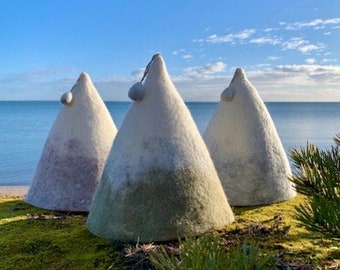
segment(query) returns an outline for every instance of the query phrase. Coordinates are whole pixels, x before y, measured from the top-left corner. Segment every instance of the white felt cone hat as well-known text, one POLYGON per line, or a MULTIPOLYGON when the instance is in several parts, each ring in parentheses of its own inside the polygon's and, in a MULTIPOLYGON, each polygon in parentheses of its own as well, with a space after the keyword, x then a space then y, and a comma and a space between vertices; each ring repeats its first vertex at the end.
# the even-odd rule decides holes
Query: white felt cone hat
POLYGON ((30 188, 25 200, 29 204, 48 209, 66 211, 88 211, 96 188, 117 131, 116 127, 105 105, 91 81, 89 77, 86 73, 82 73, 70 92, 68 92, 62 96, 61 101, 65 104, 60 111, 49 134, 42 153, 30 188))
POLYGON ((221 180, 228 198, 230 204, 235 206, 258 205, 263 205, 286 200, 295 196, 294 188, 288 177, 291 173, 289 163, 280 139, 269 113, 264 103, 258 94, 255 88, 247 79, 242 69, 237 69, 229 87, 224 90, 221 95, 221 100, 203 136, 221 180))
MULTIPOLYGON (((212 229, 220 228, 233 221, 234 217, 226 198, 221 184, 207 149, 199 133, 189 112, 170 79, 161 55, 156 55, 148 67, 149 71, 143 86, 144 94, 135 96, 137 101, 132 104, 118 132, 93 201, 87 223, 89 230, 98 236, 113 240, 146 242, 151 241, 163 241, 191 235, 197 235, 212 229)), ((141 86, 139 82, 131 90, 141 92, 141 86)))

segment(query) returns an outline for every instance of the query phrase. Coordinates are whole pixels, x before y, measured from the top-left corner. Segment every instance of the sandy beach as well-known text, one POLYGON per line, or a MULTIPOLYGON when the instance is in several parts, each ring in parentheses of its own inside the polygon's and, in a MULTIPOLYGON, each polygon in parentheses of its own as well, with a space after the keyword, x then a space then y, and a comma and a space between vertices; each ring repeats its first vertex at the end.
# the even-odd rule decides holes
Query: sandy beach
POLYGON ((0 186, 0 198, 7 197, 23 197, 26 195, 29 188, 28 186, 0 186))

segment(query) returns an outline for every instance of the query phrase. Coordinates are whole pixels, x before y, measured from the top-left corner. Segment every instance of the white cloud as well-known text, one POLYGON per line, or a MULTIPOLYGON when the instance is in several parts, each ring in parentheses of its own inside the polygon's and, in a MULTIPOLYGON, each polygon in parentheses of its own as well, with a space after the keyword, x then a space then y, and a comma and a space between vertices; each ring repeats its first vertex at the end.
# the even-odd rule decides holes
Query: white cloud
MULTIPOLYGON (((340 101, 340 66, 312 65, 280 65, 273 68, 267 68, 263 70, 262 65, 259 67, 255 67, 250 71, 245 70, 247 76, 249 80, 256 88, 259 92, 260 96, 266 101, 340 101)), ((194 78, 190 77, 190 74, 185 73, 184 76, 177 77, 174 81, 177 88, 184 99, 188 101, 218 101, 221 91, 231 82, 232 74, 219 76, 202 76, 194 78)))
MULTIPOLYGON (((132 78, 136 80, 140 80, 142 77, 144 73, 145 69, 146 68, 139 68, 139 69, 132 71, 131 74, 132 78)), ((114 79, 117 80, 117 78, 114 79)))
POLYGON ((185 54, 187 55, 183 55, 182 58, 185 59, 189 59, 193 58, 193 55, 189 54, 185 54))
POLYGON ((267 59, 273 61, 281 59, 281 57, 275 56, 268 56, 267 59))
POLYGON ((310 42, 307 41, 302 39, 302 38, 294 37, 296 38, 292 38, 289 40, 284 42, 283 44, 283 48, 286 49, 297 49, 302 46, 304 46, 310 42))
POLYGON ((315 29, 323 29, 328 25, 336 25, 340 24, 340 18, 334 18, 330 19, 316 19, 312 21, 308 22, 297 22, 293 23, 283 24, 281 25, 286 25, 286 29, 289 30, 297 30, 303 28, 311 27, 315 29))
POLYGON ((208 76, 225 71, 226 65, 225 63, 221 62, 217 62, 213 64, 208 64, 202 67, 189 67, 184 69, 184 73, 188 76, 190 77, 201 78, 205 78, 208 76))
POLYGON ((259 92, 262 98, 267 101, 340 101, 340 66, 320 65, 280 65, 270 70, 248 72, 247 75, 250 82, 254 84, 259 92))
MULTIPOLYGON (((236 33, 232 33, 225 35, 221 35, 215 34, 208 36, 205 40, 206 43, 215 44, 245 44, 268 45, 281 47, 282 51, 289 50, 295 50, 303 54, 308 54, 312 52, 321 52, 326 48, 325 44, 318 42, 312 42, 307 39, 298 36, 294 37, 284 37, 283 32, 278 35, 270 35, 272 28, 267 28, 261 31, 254 29, 246 29, 240 32, 236 33), (263 36, 260 36, 262 32, 263 36)), ((310 25, 321 23, 316 20, 310 23, 310 25)), ((333 20, 324 20, 323 23, 326 24, 333 20)), ((281 22, 281 25, 285 25, 285 23, 281 22)), ((200 42, 203 42, 203 39, 200 39, 200 42)), ((294 24, 299 25, 298 22, 294 24)))
POLYGON ((265 63, 260 63, 262 64, 258 64, 254 67, 259 69, 262 70, 269 70, 271 66, 271 64, 265 63))
POLYGON ((322 44, 312 44, 307 40, 305 40, 299 37, 294 37, 282 43, 282 49, 285 50, 297 50, 305 54, 306 54, 312 51, 319 51, 323 49, 324 49, 325 46, 322 44))
POLYGON ((79 75, 80 73, 76 68, 72 67, 58 67, 54 68, 45 68, 37 69, 19 73, 5 74, 0 78, 0 83, 3 84, 19 84, 27 82, 36 83, 46 83, 50 81, 62 79, 66 77, 75 76, 79 75))
POLYGON ((173 51, 172 53, 173 55, 177 55, 177 54, 185 51, 185 49, 181 48, 181 49, 173 51))
POLYGON ((308 58, 304 61, 308 64, 315 64, 316 63, 316 59, 312 58, 308 58))
POLYGON ((70 89, 77 79, 80 73, 76 68, 70 67, 60 67, 62 68, 37 69, 19 73, 5 74, 0 77, 0 89, 7 89, 0 94, 0 99, 5 100, 59 100, 60 96, 70 89))
POLYGON ((297 75, 302 75, 307 78, 313 80, 317 79, 321 80, 318 82, 322 83, 337 82, 340 86, 340 66, 324 65, 280 65, 275 68, 275 71, 278 71, 292 74, 293 72, 297 75))
POLYGON ((268 37, 263 37, 255 38, 250 40, 250 43, 258 44, 260 45, 265 44, 274 45, 281 44, 281 40, 278 38, 269 37, 267 36, 268 37))
MULTIPOLYGON (((266 101, 340 101, 340 65, 323 65, 312 63, 310 59, 311 64, 299 65, 279 65, 275 67, 259 65, 251 67, 245 70, 247 76, 249 80, 256 88, 259 92, 260 96, 266 101)), ((71 68, 64 71, 58 71, 54 70, 46 71, 31 71, 24 74, 10 74, 0 77, 0 88, 8 90, 0 92, 0 99, 35 100, 58 100, 63 93, 69 90, 76 81, 79 75, 78 71, 71 68)), ((226 73, 226 64, 220 61, 218 62, 199 67, 188 67, 182 70, 182 74, 175 76, 170 75, 177 89, 182 97, 187 101, 218 101, 222 90, 229 85, 231 80, 233 71, 226 73)), ((94 84, 101 96, 104 100, 125 101, 129 100, 127 92, 133 84, 141 79, 144 68, 133 71, 129 76, 99 78, 93 79, 94 84)), ((335 59, 325 59, 324 63, 338 61, 335 59)))
POLYGON ((207 38, 206 42, 214 44, 221 43, 236 43, 249 38, 257 31, 254 29, 246 29, 242 31, 237 33, 232 33, 227 35, 221 36, 216 35, 218 34, 211 35, 207 38))
POLYGON ((322 45, 308 44, 307 45, 299 47, 298 50, 303 53, 306 54, 307 54, 312 51, 318 50, 322 50, 323 48, 323 46, 322 45))
POLYGON ((206 41, 202 38, 200 39, 192 39, 192 42, 195 43, 202 43, 206 41))
POLYGON ((277 30, 277 28, 268 28, 264 29, 264 32, 271 32, 277 30))
POLYGON ((333 59, 325 58, 323 59, 322 60, 323 63, 337 62, 337 59, 333 59))

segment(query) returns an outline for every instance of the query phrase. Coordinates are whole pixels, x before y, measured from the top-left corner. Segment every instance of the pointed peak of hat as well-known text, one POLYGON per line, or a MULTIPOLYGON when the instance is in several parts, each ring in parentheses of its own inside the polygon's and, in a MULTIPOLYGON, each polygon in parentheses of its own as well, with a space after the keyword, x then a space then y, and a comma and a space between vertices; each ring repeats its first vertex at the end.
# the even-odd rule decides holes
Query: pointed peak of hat
POLYGON ((160 56, 162 55, 158 53, 154 55, 153 55, 152 59, 152 63, 159 62, 164 62, 164 60, 162 56, 160 56))
POLYGON ((90 76, 87 74, 89 73, 83 72, 82 71, 78 78, 77 82, 85 82, 85 83, 90 81, 91 82, 90 76))
POLYGON ((247 79, 246 75, 243 69, 241 68, 237 68, 235 71, 234 75, 231 81, 231 85, 234 82, 238 81, 245 80, 247 79))
POLYGON ((73 87, 73 88, 77 88, 81 89, 85 87, 86 88, 94 88, 94 87, 93 83, 89 75, 85 72, 81 72, 81 73, 78 78, 76 83, 73 87))
POLYGON ((149 69, 146 81, 147 80, 151 78, 162 76, 163 76, 166 74, 167 74, 166 66, 163 57, 159 54, 155 54, 150 62, 148 69, 149 69))

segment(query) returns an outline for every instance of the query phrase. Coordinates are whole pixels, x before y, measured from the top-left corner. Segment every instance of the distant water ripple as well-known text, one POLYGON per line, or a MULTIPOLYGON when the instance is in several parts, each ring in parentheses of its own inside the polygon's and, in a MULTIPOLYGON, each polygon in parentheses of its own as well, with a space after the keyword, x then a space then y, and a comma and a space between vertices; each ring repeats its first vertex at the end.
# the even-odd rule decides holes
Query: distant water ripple
MULTIPOLYGON (((36 166, 39 160, 42 149, 49 132, 61 107, 60 102, 42 102, 38 101, 12 102, 8 102, 0 101, 0 185, 29 185, 33 177, 36 166)), ((308 141, 317 145, 323 148, 329 148, 333 143, 332 139, 336 133, 340 132, 340 103, 266 103, 268 109, 272 117, 284 146, 286 150, 292 147, 305 146, 308 141)), ((187 105, 190 110, 200 132, 204 131, 218 103, 188 102, 187 105)), ((118 128, 119 128, 130 105, 130 102, 107 102, 106 104, 118 128)))

